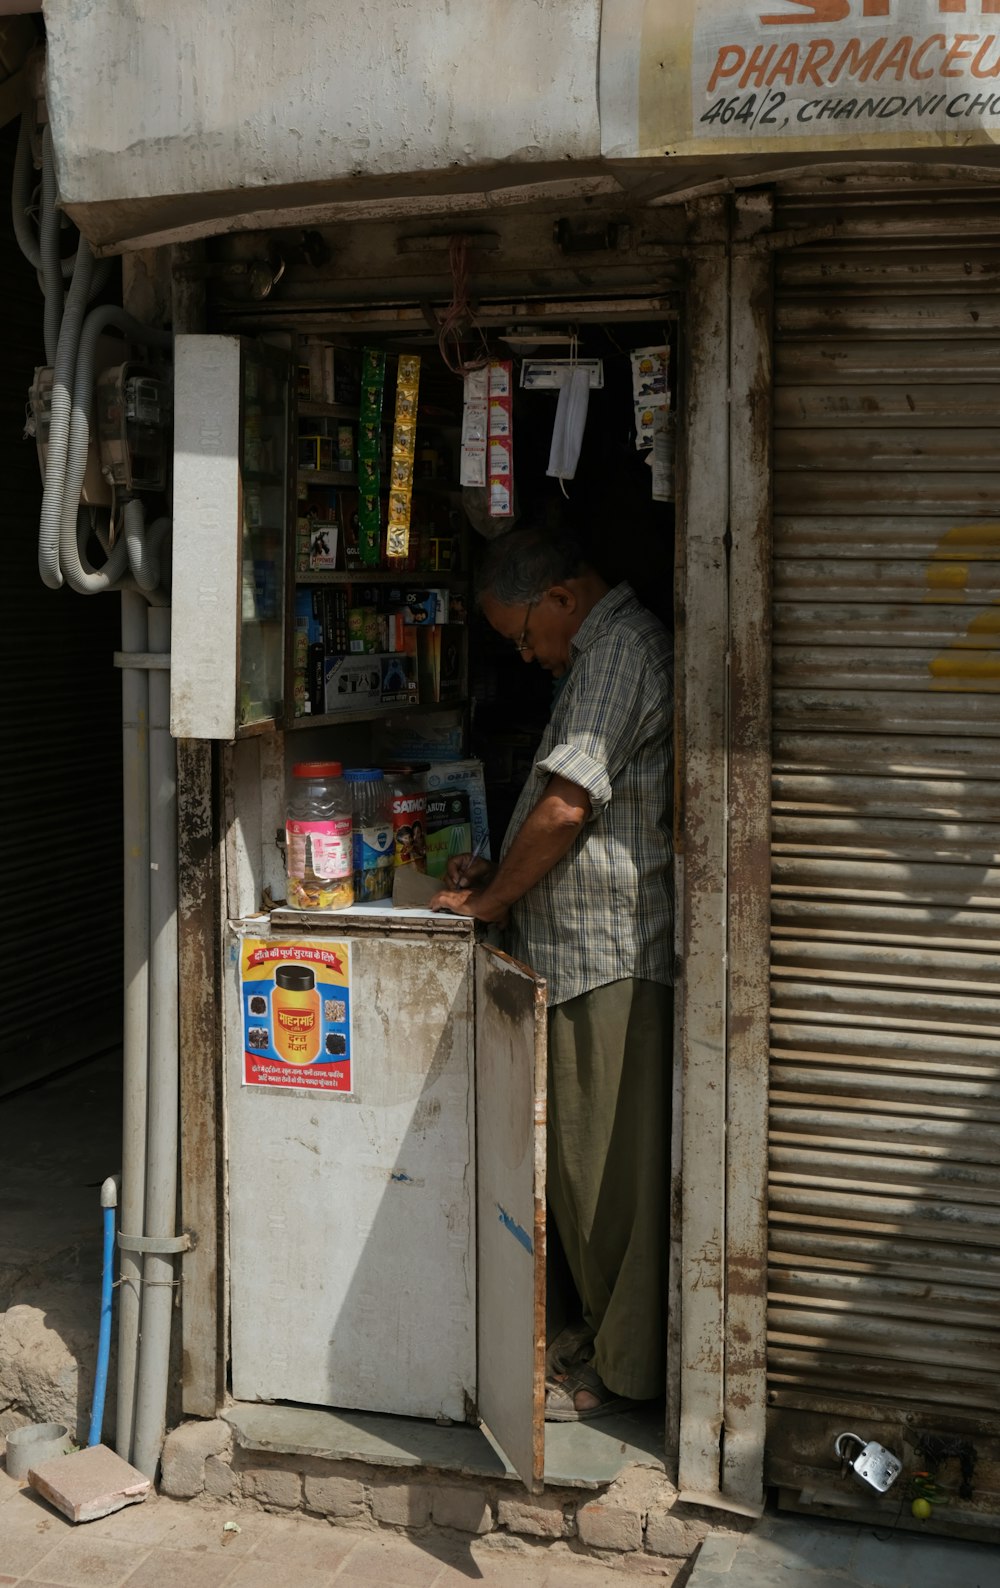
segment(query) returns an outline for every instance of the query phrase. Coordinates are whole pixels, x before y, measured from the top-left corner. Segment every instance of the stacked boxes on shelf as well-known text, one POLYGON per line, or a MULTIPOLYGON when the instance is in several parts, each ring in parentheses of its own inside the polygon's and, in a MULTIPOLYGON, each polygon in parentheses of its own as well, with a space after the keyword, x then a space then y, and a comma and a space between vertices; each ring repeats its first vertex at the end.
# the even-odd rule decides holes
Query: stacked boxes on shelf
POLYGON ((445 589, 420 589, 402 584, 358 583, 298 587, 296 597, 294 714, 322 716, 344 710, 417 705, 463 698, 466 655, 465 599, 445 589))

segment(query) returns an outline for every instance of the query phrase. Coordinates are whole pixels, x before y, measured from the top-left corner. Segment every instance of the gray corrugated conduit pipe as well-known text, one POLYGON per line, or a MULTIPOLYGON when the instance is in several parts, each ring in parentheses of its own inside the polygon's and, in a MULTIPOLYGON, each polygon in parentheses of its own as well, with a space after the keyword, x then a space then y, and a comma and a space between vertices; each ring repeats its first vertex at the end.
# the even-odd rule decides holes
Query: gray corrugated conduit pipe
POLYGON ((147 593, 155 591, 161 582, 162 571, 160 552, 163 541, 171 526, 170 518, 163 517, 146 526, 144 505, 141 499, 133 498, 126 503, 124 510, 124 534, 129 566, 138 588, 147 593))
POLYGON ((40 245, 41 267, 44 298, 44 338, 46 363, 52 366, 55 362, 64 307, 64 297, 60 247, 60 216, 56 204, 56 182, 50 130, 47 125, 43 132, 42 199, 40 223, 40 245))
MULTIPOLYGON (((128 566, 128 544, 125 536, 118 540, 102 569, 93 569, 80 554, 77 519, 90 439, 90 417, 95 381, 95 358, 98 338, 109 327, 116 327, 135 340, 148 345, 167 347, 172 345, 172 333, 143 325, 118 306, 104 305, 91 311, 84 324, 78 346, 63 488, 59 538, 59 558, 63 575, 72 588, 82 593, 99 593, 114 587, 128 566)), ((139 551, 140 567, 145 553, 139 551)), ((81 250, 87 246, 81 239, 81 250)))
MULTIPOLYGON (((68 295, 54 364, 49 436, 39 535, 39 571, 43 582, 50 588, 59 588, 63 582, 59 550, 74 375, 93 268, 93 257, 88 245, 81 239, 77 264, 68 295)), ((74 538, 76 528, 74 503, 74 538)))

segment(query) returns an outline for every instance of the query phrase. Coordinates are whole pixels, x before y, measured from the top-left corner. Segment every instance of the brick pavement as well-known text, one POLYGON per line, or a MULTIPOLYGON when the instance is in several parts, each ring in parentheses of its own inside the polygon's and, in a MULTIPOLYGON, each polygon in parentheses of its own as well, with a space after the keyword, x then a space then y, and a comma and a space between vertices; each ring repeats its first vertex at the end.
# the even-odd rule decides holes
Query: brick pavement
POLYGON ((282 1516, 234 1506, 173 1501, 159 1495, 98 1521, 74 1525, 0 1470, 0 1585, 4 1588, 224 1588, 398 1588, 568 1588, 620 1588, 641 1583, 671 1584, 677 1567, 644 1560, 610 1566, 576 1555, 565 1542, 533 1546, 503 1535, 467 1539, 438 1532, 418 1536, 331 1523, 301 1515, 282 1516), (234 1522, 240 1531, 224 1531, 226 1521, 234 1522))

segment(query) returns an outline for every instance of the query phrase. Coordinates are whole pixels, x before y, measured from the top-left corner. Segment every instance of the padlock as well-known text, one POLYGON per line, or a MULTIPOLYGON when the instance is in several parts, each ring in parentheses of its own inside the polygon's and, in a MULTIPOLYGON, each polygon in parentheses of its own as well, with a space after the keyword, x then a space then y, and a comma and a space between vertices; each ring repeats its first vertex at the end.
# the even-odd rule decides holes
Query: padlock
POLYGON ((845 1465, 850 1464, 852 1470, 864 1483, 879 1493, 886 1493, 898 1477, 902 1469, 902 1463, 893 1453, 875 1441, 866 1442, 855 1433, 845 1432, 836 1437, 835 1452, 845 1465), (852 1461, 842 1448, 843 1444, 849 1441, 859 1446, 859 1452, 852 1461))

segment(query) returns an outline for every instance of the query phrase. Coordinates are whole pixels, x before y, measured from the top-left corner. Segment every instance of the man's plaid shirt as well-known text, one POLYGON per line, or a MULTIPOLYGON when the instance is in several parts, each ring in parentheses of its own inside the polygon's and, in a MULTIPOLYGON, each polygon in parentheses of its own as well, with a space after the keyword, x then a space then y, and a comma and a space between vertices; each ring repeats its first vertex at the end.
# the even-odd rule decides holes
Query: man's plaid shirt
POLYGON ((537 751, 535 763, 513 814, 504 846, 506 850, 553 775, 560 775, 588 791, 593 815, 567 855, 512 908, 508 940, 510 953, 547 979, 549 1005, 561 1004, 593 988, 631 976, 668 984, 673 981, 672 770, 672 656, 668 634, 623 582, 596 603, 571 642, 572 662, 537 751))

